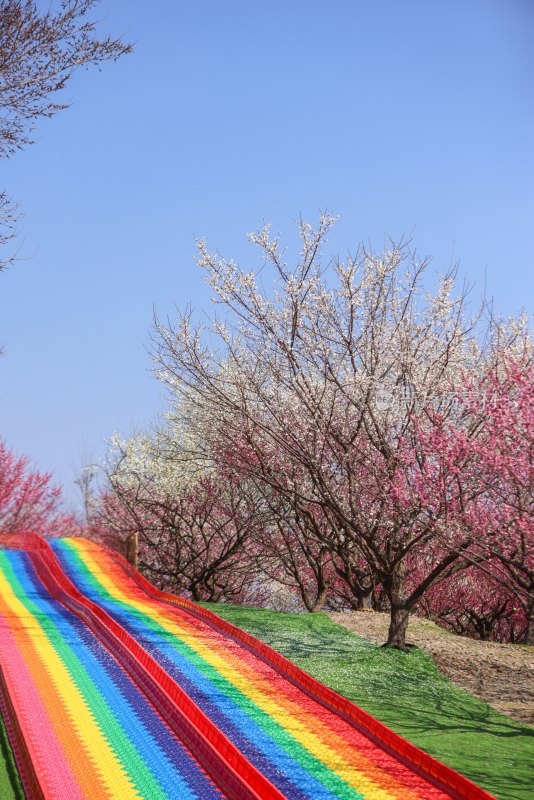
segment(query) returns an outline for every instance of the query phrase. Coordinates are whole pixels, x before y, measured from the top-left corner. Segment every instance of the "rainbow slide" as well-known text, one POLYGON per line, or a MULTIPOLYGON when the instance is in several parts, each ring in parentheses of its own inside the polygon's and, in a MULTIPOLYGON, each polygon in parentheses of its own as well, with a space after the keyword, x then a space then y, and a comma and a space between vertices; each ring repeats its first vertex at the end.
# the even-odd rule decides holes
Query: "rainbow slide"
POLYGON ((157 590, 117 554, 84 539, 45 540, 31 533, 4 538, 0 557, 0 706, 27 796, 31 800, 104 800, 108 798, 274 800, 489 800, 491 795, 398 736, 365 712, 309 676, 266 645, 194 603, 157 590))

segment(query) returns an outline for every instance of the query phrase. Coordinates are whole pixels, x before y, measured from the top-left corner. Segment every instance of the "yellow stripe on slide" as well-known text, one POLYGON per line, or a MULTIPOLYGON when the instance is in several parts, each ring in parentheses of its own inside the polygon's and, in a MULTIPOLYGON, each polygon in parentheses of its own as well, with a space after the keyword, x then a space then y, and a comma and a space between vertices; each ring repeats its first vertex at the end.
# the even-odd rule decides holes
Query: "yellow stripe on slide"
POLYGON ((123 800, 137 800, 141 797, 133 785, 97 724, 82 694, 72 680, 68 671, 52 645, 43 626, 35 616, 29 616, 28 610, 17 597, 4 575, 0 571, 0 592, 4 600, 19 620, 19 630, 23 630, 30 641, 42 665, 43 670, 47 673, 75 729, 79 739, 93 765, 98 778, 105 788, 107 797, 119 797, 123 800))

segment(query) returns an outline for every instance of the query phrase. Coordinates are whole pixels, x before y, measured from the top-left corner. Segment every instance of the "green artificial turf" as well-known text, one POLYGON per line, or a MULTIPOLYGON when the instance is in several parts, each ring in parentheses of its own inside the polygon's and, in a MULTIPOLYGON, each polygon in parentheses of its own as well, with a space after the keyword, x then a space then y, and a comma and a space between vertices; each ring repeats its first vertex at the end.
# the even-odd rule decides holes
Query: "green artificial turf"
POLYGON ((314 677, 354 702, 410 741, 503 800, 534 800, 534 728, 504 716, 480 700, 458 688, 440 673, 429 656, 416 647, 408 653, 382 648, 334 623, 324 614, 292 614, 224 604, 204 603, 206 607, 270 645, 314 677))
POLYGON ((25 796, 10 745, 2 716, 0 714, 0 796, 1 800, 24 800, 25 796))

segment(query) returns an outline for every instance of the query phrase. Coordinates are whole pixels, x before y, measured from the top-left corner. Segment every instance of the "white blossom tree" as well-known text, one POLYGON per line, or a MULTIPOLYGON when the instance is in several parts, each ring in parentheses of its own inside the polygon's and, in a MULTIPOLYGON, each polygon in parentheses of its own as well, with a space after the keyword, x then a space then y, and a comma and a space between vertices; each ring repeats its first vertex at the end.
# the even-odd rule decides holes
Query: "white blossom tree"
POLYGON ((289 268, 277 237, 271 237, 268 226, 248 238, 261 249, 263 264, 255 271, 244 271, 198 242, 199 263, 224 315, 207 326, 195 323, 190 312, 179 314, 176 322, 155 322, 154 349, 158 377, 166 383, 176 399, 177 420, 186 408, 201 407, 209 451, 219 463, 230 464, 233 471, 283 494, 298 464, 299 484, 290 487, 294 507, 304 515, 315 506, 325 521, 320 537, 337 559, 366 564, 386 595, 392 613, 388 644, 404 648, 409 613, 429 589, 475 560, 480 506, 484 502, 469 450, 444 460, 432 448, 433 428, 454 420, 469 438, 477 433, 457 411, 456 397, 466 373, 478 374, 495 354, 483 339, 491 326, 479 313, 470 319, 466 310, 467 291, 454 294, 455 272, 446 273, 432 294, 425 286, 429 266, 401 243, 378 255, 360 247, 355 256, 324 266, 320 254, 334 218, 324 213, 316 230, 306 223, 300 224, 301 252, 296 267, 289 268), (271 295, 262 288, 268 269, 274 274, 275 288, 271 295))

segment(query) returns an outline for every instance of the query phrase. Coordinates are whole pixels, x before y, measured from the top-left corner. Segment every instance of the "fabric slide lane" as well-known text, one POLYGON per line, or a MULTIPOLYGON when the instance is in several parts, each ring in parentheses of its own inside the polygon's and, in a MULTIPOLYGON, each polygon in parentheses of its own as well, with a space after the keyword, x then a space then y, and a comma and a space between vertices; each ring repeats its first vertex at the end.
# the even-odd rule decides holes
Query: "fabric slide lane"
POLYGON ((248 649, 177 607, 171 607, 148 596, 115 561, 110 552, 96 544, 79 539, 51 541, 51 545, 65 572, 79 590, 109 613, 152 655, 254 765, 290 800, 440 800, 448 796, 384 751, 340 717, 329 711, 287 680, 248 649))
POLYGON ((41 584, 27 555, 21 551, 0 550, 0 664, 16 713, 26 733, 43 794, 47 800, 98 800, 140 798, 155 800, 216 800, 224 797, 187 749, 168 728, 161 717, 107 649, 98 642, 81 621, 50 596, 41 584))

